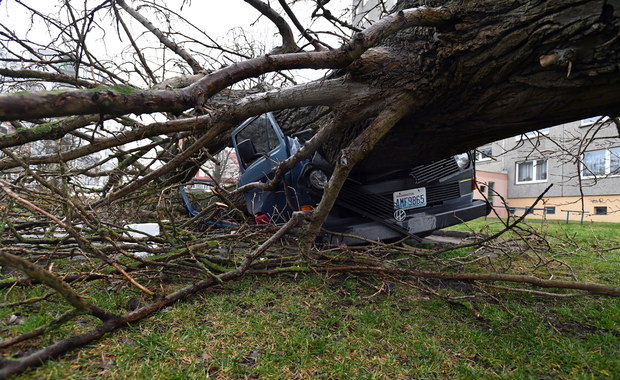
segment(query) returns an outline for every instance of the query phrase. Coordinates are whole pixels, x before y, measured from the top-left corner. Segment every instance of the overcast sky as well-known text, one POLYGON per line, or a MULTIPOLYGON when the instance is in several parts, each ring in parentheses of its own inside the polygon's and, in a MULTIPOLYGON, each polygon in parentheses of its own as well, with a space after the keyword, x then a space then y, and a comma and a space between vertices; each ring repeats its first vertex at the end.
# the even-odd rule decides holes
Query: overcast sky
MULTIPOLYGON (((235 33, 229 31, 241 28, 255 40, 265 45, 266 51, 282 43, 273 24, 242 0, 190 0, 182 8, 183 0, 166 0, 168 8, 180 14, 190 22, 220 43, 226 44, 231 41, 235 33)), ((32 23, 28 12, 14 0, 0 0, 0 24, 15 33, 22 38, 26 37, 44 45, 50 42, 50 33, 42 23, 32 23)), ((127 37, 119 39, 115 30, 116 26, 109 17, 104 20, 97 20, 100 26, 106 29, 105 35, 100 31, 90 33, 86 43, 90 51, 94 52, 93 46, 97 49, 96 54, 117 60, 122 49, 128 45, 127 37)), ((294 11, 305 26, 317 31, 326 31, 333 28, 326 22, 311 23, 310 15, 312 8, 312 2, 297 2, 294 7, 294 11)), ((51 14, 59 18, 66 14, 59 11, 59 0, 22 0, 22 2, 46 14, 51 14)), ((162 46, 149 32, 137 38, 141 47, 145 47, 144 54, 161 54, 161 51, 147 50, 146 46, 162 46)), ((347 7, 351 5, 351 0, 332 0, 327 6, 336 17, 347 7)), ((145 31, 145 28, 123 11, 122 15, 136 36, 145 31)), ((341 42, 339 38, 322 36, 331 46, 338 47, 341 42)), ((167 30, 164 21, 155 19, 148 17, 160 29, 167 30)), ((85 0, 70 0, 77 9, 82 9, 85 0)), ((186 26, 182 31, 193 36, 200 35, 186 26)), ((89 7, 100 4, 102 0, 86 0, 89 7)), ((212 62, 215 69, 231 62, 212 62)), ((128 4, 134 8, 141 3, 127 0, 128 4)), ((304 70, 305 77, 318 77, 304 70)), ((147 9, 140 9, 141 14, 148 15, 147 9)), ((278 2, 272 1, 272 6, 276 6, 278 2)), ((195 44, 192 49, 201 49, 195 44)), ((162 58, 157 56, 156 61, 162 58)))
MULTIPOLYGON (((213 37, 224 38, 229 30, 236 28, 242 28, 259 37, 273 39, 277 31, 274 25, 264 17, 259 19, 259 13, 242 0, 192 0, 181 9, 182 0, 167 0, 166 3, 170 9, 178 13, 213 37)), ((46 31, 39 28, 31 28, 29 14, 18 4, 13 0, 0 0, 0 23, 23 36, 27 31, 30 38, 40 33, 43 37, 46 31)), ((37 9, 46 14, 53 14, 58 11, 58 0, 22 0, 22 2, 37 9)), ((311 2, 303 2, 294 4, 293 9, 305 26, 310 26, 310 18, 311 2)), ((327 7, 337 16, 342 10, 351 5, 351 0, 332 0, 327 7)), ((135 20, 131 20, 129 15, 123 14, 125 20, 129 22, 135 31, 144 30, 135 20)), ((312 26, 313 30, 324 31, 329 29, 329 25, 325 22, 320 22, 312 26)), ((83 6, 84 0, 70 0, 78 8, 83 6)), ((127 0, 127 3, 135 8, 140 3, 127 0)), ((102 1, 87 0, 88 4, 97 4, 102 1)), ((151 20, 159 27, 163 29, 163 25, 158 25, 157 20, 151 20)))

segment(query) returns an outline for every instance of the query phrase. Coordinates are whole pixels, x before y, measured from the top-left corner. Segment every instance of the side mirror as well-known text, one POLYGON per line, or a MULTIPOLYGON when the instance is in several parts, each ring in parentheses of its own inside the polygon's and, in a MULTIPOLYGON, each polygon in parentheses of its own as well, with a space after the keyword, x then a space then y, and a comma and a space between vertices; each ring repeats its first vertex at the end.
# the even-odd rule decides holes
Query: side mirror
POLYGON ((241 160, 246 167, 247 167, 253 162, 257 159, 261 157, 261 155, 257 153, 255 147, 253 143, 250 139, 245 139, 237 144, 237 150, 239 154, 241 160))

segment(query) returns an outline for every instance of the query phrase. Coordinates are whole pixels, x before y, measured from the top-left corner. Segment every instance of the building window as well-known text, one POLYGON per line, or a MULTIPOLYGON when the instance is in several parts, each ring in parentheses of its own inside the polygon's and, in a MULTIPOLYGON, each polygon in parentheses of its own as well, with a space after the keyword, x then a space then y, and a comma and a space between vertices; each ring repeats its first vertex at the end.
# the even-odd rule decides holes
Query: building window
POLYGON ((602 176, 609 176, 620 175, 620 147, 614 147, 616 148, 605 149, 587 152, 583 153, 582 161, 581 176, 584 178, 602 176))
POLYGON ((594 207, 595 215, 607 215, 607 207, 605 206, 602 206, 598 207, 594 207))
POLYGON ((552 215, 556 213, 556 207, 554 206, 547 206, 549 207, 545 207, 545 214, 550 215, 552 215))
POLYGON ((535 131, 527 132, 527 133, 516 136, 515 135, 515 139, 516 141, 525 140, 529 140, 536 139, 545 135, 549 135, 549 128, 545 128, 535 131))
POLYGON ((490 205, 493 206, 494 204, 494 197, 495 189, 494 191, 495 183, 493 182, 489 182, 488 185, 488 194, 487 198, 490 205))
POLYGON ((539 182, 543 182, 547 181, 547 159, 541 159, 537 160, 526 161, 521 163, 517 163, 517 175, 516 182, 517 184, 526 183, 539 182))
POLYGON ((476 162, 485 161, 491 160, 492 156, 492 148, 493 147, 489 146, 488 147, 484 147, 478 148, 475 152, 475 160, 476 162))

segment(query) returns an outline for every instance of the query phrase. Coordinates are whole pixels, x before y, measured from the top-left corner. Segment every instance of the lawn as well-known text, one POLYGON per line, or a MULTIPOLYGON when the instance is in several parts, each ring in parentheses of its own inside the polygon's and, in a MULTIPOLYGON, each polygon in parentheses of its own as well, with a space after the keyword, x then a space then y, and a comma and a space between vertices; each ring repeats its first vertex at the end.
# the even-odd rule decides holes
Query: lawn
MULTIPOLYGON (((313 379, 318 378, 409 379, 432 378, 584 378, 617 378, 620 366, 620 299, 607 297, 556 297, 510 292, 478 284, 456 281, 421 280, 383 276, 313 273, 270 276, 250 276, 212 288, 166 309, 152 317, 108 336, 98 342, 24 374, 22 378, 53 379, 114 378, 216 378, 220 379, 253 378, 313 379)), ((536 232, 554 239, 551 257, 557 257, 574 271, 579 279, 619 285, 620 251, 620 225, 599 223, 583 225, 533 224, 536 232)), ((60 312, 55 297, 41 305, 0 308, 2 336, 39 326, 60 312), (7 324, 8 315, 29 315, 23 325, 7 324)), ((113 289, 113 284, 100 283, 99 289, 92 293, 97 304, 121 311, 136 293, 128 289, 113 289)), ((34 295, 41 289, 1 290, 2 303, 34 295)), ((489 232, 501 229, 496 220, 490 226, 480 220, 458 228, 489 232)), ((33 349, 53 336, 22 345, 21 350, 33 349)), ((468 255, 467 249, 444 255, 459 258, 468 255)), ((72 327, 74 331, 89 322, 78 318, 72 327)), ((521 265, 515 257, 515 269, 521 265)), ((475 271, 475 263, 467 266, 475 271)))

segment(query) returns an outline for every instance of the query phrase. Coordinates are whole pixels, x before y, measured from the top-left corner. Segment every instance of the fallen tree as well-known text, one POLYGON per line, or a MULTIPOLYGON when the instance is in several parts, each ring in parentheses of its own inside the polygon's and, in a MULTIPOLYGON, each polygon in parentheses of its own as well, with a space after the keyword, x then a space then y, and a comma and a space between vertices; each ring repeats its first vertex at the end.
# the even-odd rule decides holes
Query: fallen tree
MULTIPOLYGON (((608 1, 569 2, 547 1, 541 3, 481 1, 465 2, 435 1, 400 1, 390 16, 357 33, 337 50, 300 51, 286 42, 273 53, 241 61, 212 72, 201 71, 189 53, 123 1, 104 3, 76 22, 88 23, 97 12, 111 7, 120 21, 123 8, 193 69, 194 74, 184 80, 163 81, 152 89, 141 89, 105 69, 102 62, 89 63, 105 79, 85 83, 77 71, 74 76, 36 71, 3 69, 4 78, 49 80, 90 89, 0 96, 0 119, 24 127, 19 121, 61 116, 98 115, 51 122, 38 127, 20 128, 13 134, 0 138, 0 147, 8 148, 43 139, 58 138, 95 124, 88 146, 71 150, 60 156, 53 154, 28 158, 30 164, 75 160, 86 155, 145 139, 163 149, 158 158, 167 164, 156 170, 138 170, 137 177, 95 205, 107 204, 153 181, 182 182, 192 177, 199 165, 215 153, 228 143, 228 132, 244 118, 268 111, 299 109, 282 115, 284 127, 290 131, 310 126, 329 130, 316 145, 334 165, 341 154, 382 111, 385 119, 394 119, 377 141, 365 147, 360 161, 351 168, 355 174, 405 168, 461 152, 494 140, 572 120, 604 114, 614 116, 618 110, 617 34, 618 30, 617 3, 608 1), (302 68, 339 69, 326 80, 266 91, 225 90, 233 84, 268 73, 302 68), (124 115, 162 113, 178 114, 169 121, 144 124, 124 115), (114 136, 95 134, 97 127, 113 117, 124 125, 114 136), (167 134, 173 138, 161 140, 160 135, 167 134)), ((118 152, 119 161, 137 163, 140 155, 118 152)), ((20 164, 7 157, 0 164, 4 171, 20 164)), ((257 2, 249 2, 264 13, 274 10, 257 2)), ((79 39, 67 44, 80 49, 88 49, 79 39)), ((150 66, 141 58, 142 70, 150 73, 150 66)), ((157 77, 142 75, 153 86, 157 77)), ((55 57, 71 57, 70 52, 58 52, 55 57)), ((71 61, 75 67, 87 64, 78 60, 71 61)), ((290 30, 286 25, 278 22, 279 27, 290 30)), ((126 171, 122 164, 116 172, 126 171)), ((135 41, 136 55, 141 56, 135 41)))
MULTIPOLYGON (((528 2, 474 1, 465 3, 445 1, 423 2, 436 8, 415 8, 421 2, 401 1, 396 9, 401 11, 358 33, 340 49, 267 55, 235 64, 203 76, 187 87, 179 90, 143 90, 134 86, 43 94, 8 95, 0 99, 0 119, 8 120, 89 114, 118 116, 131 113, 182 112, 192 108, 208 107, 210 99, 227 87, 239 81, 273 71, 306 68, 342 69, 335 81, 323 81, 320 90, 311 91, 306 86, 248 96, 238 95, 243 100, 226 108, 227 117, 238 120, 257 112, 320 104, 331 106, 331 117, 347 117, 346 125, 333 134, 324 148, 334 163, 339 152, 386 104, 386 100, 407 96, 416 100, 414 104, 407 104, 405 114, 359 169, 375 170, 380 165, 399 166, 437 157, 436 146, 440 143, 454 153, 508 136, 577 119, 604 114, 613 116, 618 111, 617 36, 618 31, 617 4, 611 1, 568 2, 546 1, 535 5, 528 2), (402 159, 381 160, 383 152, 394 153, 395 148, 402 159), (253 106, 257 108, 249 112, 242 110, 253 106)), ((211 123, 188 120, 184 129, 205 127, 211 123)), ((5 75, 28 75, 23 73, 5 71, 5 75)))
MULTIPOLYGON (((578 289, 588 294, 619 295, 616 286, 552 280, 506 273, 460 273, 397 268, 366 257, 355 266, 311 249, 314 241, 346 177, 406 168, 467 150, 487 142, 576 119, 600 115, 616 116, 620 105, 618 1, 399 1, 392 14, 363 29, 336 29, 346 42, 335 50, 311 31, 300 28, 308 46, 291 38, 292 30, 275 10, 259 0, 245 1, 278 26, 282 44, 264 55, 234 52, 199 30, 197 38, 162 30, 153 22, 160 16, 175 19, 188 29, 199 29, 173 11, 153 2, 131 4, 118 0, 79 10, 62 1, 59 18, 15 1, 48 29, 51 39, 41 43, 18 35, 6 25, 2 34, 6 54, 0 57, 3 93, 0 97, 0 119, 11 133, 0 136, 2 184, 2 238, 1 262, 11 276, 2 287, 42 283, 61 295, 70 308, 47 328, 32 332, 24 340, 82 314, 94 315, 102 323, 86 333, 70 337, 19 360, 1 359, 2 376, 8 376, 85 344, 195 292, 244 273, 267 274, 313 271, 351 271, 474 281, 520 282, 542 287, 578 289), (175 222, 179 216, 167 195, 230 142, 229 132, 245 118, 275 110, 288 133, 312 127, 319 133, 278 170, 279 174, 319 148, 336 167, 319 206, 309 213, 299 214, 290 223, 307 222, 304 250, 307 256, 264 254, 288 229, 268 230, 271 237, 243 226, 229 240, 257 236, 263 244, 243 259, 221 257, 211 242, 226 237, 209 234, 196 237, 175 222), (149 304, 124 315, 88 303, 74 288, 87 281, 120 280, 149 300, 149 304), (90 37, 101 18, 110 17, 118 34, 129 41, 131 61, 119 63, 100 55, 90 37), (132 19, 177 59, 153 62, 125 18, 132 19), (163 236, 140 239, 127 238, 126 223, 147 214, 159 221, 163 236), (295 85, 288 71, 305 68, 333 70, 320 80, 295 85), (176 292, 164 291, 160 277, 186 273, 191 284, 176 292), (103 186, 83 186, 88 178, 103 178, 103 186), (71 263, 54 274, 55 261, 71 263), (84 257, 85 264, 73 265, 75 256, 84 257), (25 272, 30 280, 11 278, 25 272), (155 258, 142 258, 138 252, 147 252, 155 258), (50 91, 35 91, 41 83, 50 91)), ((283 0, 282 11, 297 28, 301 23, 283 0)), ((323 2, 316 2, 316 11, 327 17, 323 2)), ((409 249, 408 254, 433 256, 437 254, 409 249)), ((339 28, 347 28, 348 23, 328 17, 339 28)), ((20 337, 5 343, 11 347, 20 337)))

